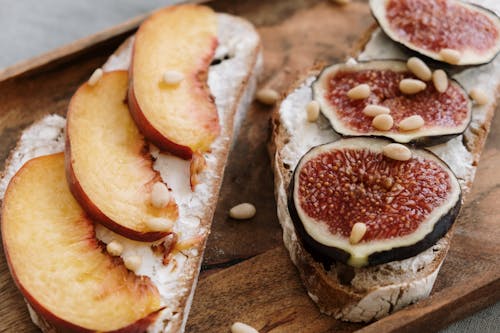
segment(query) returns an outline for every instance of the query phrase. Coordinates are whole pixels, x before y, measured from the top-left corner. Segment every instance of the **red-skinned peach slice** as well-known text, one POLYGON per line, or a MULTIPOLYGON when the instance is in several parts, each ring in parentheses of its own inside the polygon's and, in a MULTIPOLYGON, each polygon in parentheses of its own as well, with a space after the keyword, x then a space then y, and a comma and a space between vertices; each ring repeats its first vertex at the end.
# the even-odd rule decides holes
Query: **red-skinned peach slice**
POLYGON ((79 88, 71 100, 67 117, 66 139, 66 168, 69 185, 74 196, 90 217, 116 232, 128 238, 140 241, 155 241, 164 237, 170 232, 167 227, 165 230, 151 229, 149 221, 158 218, 163 218, 172 221, 178 218, 177 206, 172 198, 164 207, 155 207, 152 203, 152 186, 161 180, 159 173, 153 169, 153 162, 147 150, 145 141, 132 119, 125 103, 128 80, 127 71, 117 71, 104 74, 98 83, 92 86, 85 84, 79 88))
POLYGON ((6 192, 3 203, 1 225, 4 250, 14 280, 25 298, 42 319, 59 332, 143 332, 156 318, 161 308, 159 292, 147 277, 138 276, 126 269, 122 261, 107 254, 95 237, 94 223, 89 220, 70 192, 64 174, 64 155, 61 153, 40 157, 27 162, 12 179, 6 192))
POLYGON ((216 15, 209 7, 193 5, 184 5, 167 8, 155 13, 140 26, 135 38, 130 75, 131 80, 128 94, 130 111, 137 125, 146 138, 161 149, 185 159, 191 159, 193 152, 208 152, 211 144, 220 132, 217 110, 207 84, 208 69, 217 45, 217 28, 216 15), (168 79, 169 73, 177 77, 177 81, 173 83, 168 79))

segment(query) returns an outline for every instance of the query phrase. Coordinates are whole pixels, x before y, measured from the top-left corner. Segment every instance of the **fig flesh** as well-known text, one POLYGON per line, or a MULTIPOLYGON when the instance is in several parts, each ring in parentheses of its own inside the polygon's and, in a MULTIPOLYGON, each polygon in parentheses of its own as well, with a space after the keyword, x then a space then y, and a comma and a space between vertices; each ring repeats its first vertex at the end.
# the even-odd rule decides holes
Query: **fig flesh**
POLYGON ((444 236, 455 220, 461 206, 461 189, 456 177, 446 164, 431 152, 421 149, 411 149, 412 157, 406 161, 399 161, 384 156, 383 149, 391 142, 387 140, 368 138, 349 138, 314 147, 303 156, 296 167, 290 187, 289 204, 289 211, 300 239, 313 255, 330 260, 342 262, 355 267, 378 264, 412 257, 433 245, 444 236), (359 232, 359 224, 364 224, 361 237, 353 237, 353 233, 359 232))
POLYGON ((392 40, 401 44, 414 51, 436 60, 458 65, 476 65, 490 62, 500 50, 500 19, 494 12, 479 6, 461 1, 443 0, 370 0, 370 7, 373 15, 382 29, 392 40), (456 52, 458 57, 452 60, 444 56, 443 50, 452 50, 456 52))
POLYGON ((438 92, 431 82, 427 82, 424 90, 413 94, 406 94, 401 91, 400 84, 405 79, 415 80, 416 78, 408 69, 405 62, 396 60, 375 60, 377 61, 361 62, 354 64, 338 64, 325 68, 313 84, 313 91, 314 99, 320 104, 321 112, 330 122, 334 130, 343 136, 375 136, 386 137, 401 143, 415 143, 422 146, 433 145, 444 142, 464 132, 471 120, 472 112, 472 105, 465 90, 455 81, 450 79, 447 89, 442 93, 438 92), (379 106, 389 109, 389 116, 394 120, 389 129, 376 127, 373 115, 365 114, 364 109, 368 106, 379 106), (363 99, 353 99, 348 96, 348 92, 360 84, 367 84, 370 88, 370 93, 368 97, 363 99), (407 130, 400 127, 400 123, 408 117, 420 116, 423 120, 423 126, 412 130, 407 130))

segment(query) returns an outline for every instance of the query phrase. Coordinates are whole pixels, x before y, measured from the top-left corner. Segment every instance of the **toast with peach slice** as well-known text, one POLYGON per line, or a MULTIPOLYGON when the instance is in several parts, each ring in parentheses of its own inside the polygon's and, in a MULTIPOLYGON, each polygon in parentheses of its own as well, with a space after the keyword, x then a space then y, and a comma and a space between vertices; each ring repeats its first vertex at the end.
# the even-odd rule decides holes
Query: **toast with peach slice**
MULTIPOLYGON (((167 183, 177 207, 178 219, 173 225, 173 237, 168 236, 152 243, 133 240, 112 231, 98 222, 95 226, 95 235, 99 241, 109 245, 113 240, 123 246, 120 256, 124 259, 131 256, 140 257, 143 262, 134 270, 137 275, 147 277, 158 291, 160 298, 160 308, 154 320, 148 322, 147 332, 183 332, 197 280, 207 237, 217 202, 225 166, 235 133, 245 114, 246 109, 253 98, 262 63, 260 38, 252 25, 243 19, 225 14, 215 14, 217 47, 208 57, 207 74, 208 100, 214 102, 218 129, 213 136, 203 135, 204 148, 192 148, 193 162, 159 150, 153 145, 148 145, 153 162, 153 169, 159 171, 162 183, 167 183)), ((65 143, 64 129, 66 125, 65 119, 54 114, 40 120, 24 131, 16 147, 10 155, 0 181, 0 198, 3 198, 4 192, 11 179, 26 161, 39 156, 63 151, 65 143)), ((99 85, 105 85, 109 77, 115 75, 108 72, 129 70, 135 37, 131 37, 113 54, 103 66, 104 74, 91 89, 99 92, 99 85)), ((44 332, 61 332, 54 317, 47 317, 32 304, 33 300, 27 298, 32 319, 44 332)), ((134 169, 147 178, 158 180, 147 164, 143 169, 134 169)), ((132 140, 124 140, 138 149, 141 145, 140 136, 135 133, 132 140)), ((134 195, 141 195, 146 202, 151 198, 147 189, 133 191, 134 195)), ((143 160, 136 150, 127 152, 140 163, 147 163, 147 155, 143 160)), ((88 152, 97 163, 101 162, 101 155, 88 152)), ((78 139, 83 142, 92 136, 81 135, 78 139)), ((109 129, 112 134, 116 129, 110 123, 109 129)), ((69 124, 69 136, 73 133, 69 124)), ((188 143, 180 142, 187 148, 188 143)), ((128 130, 133 130, 133 126, 128 126, 128 130)))

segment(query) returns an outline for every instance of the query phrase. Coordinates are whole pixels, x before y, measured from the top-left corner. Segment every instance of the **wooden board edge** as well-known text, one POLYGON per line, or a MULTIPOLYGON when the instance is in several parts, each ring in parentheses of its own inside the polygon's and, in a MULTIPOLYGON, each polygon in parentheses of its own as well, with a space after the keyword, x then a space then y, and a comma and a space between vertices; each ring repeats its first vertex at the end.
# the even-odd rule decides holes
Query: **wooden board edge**
POLYGON ((497 302, 500 296, 500 277, 494 277, 493 279, 489 276, 484 277, 480 275, 473 281, 464 281, 451 287, 444 289, 429 297, 413 305, 398 311, 369 325, 355 332, 359 333, 398 332, 403 331, 409 333, 416 332, 432 332, 440 330, 485 308, 497 302))
MULTIPOLYGON (((381 332, 392 333, 403 332, 407 333, 436 332, 497 302, 500 296, 500 277, 493 274, 477 275, 475 279, 464 281, 442 290, 421 301, 393 313, 377 321, 368 324, 355 332, 360 333, 377 333, 381 332)), ((281 246, 277 246, 253 257, 236 264, 209 274, 200 280, 200 284, 210 283, 218 280, 242 267, 258 264, 263 257, 275 255, 280 251, 281 246)), ((288 255, 288 250, 282 249, 288 255)))
MULTIPOLYGON (((425 331, 430 328, 417 320, 421 317, 428 318, 433 324, 432 330, 441 328, 484 308, 498 300, 500 287, 500 277, 493 280, 484 280, 478 289, 466 288, 471 282, 465 282, 435 294, 426 302, 422 301, 415 305, 397 312, 363 328, 358 332, 393 332, 404 329, 410 332, 425 331), (446 309, 443 313, 449 313, 446 317, 435 312, 437 308, 432 302, 437 301, 433 298, 442 296, 451 298, 451 303, 438 303, 446 309), (401 320, 398 327, 392 320, 401 320), (467 302, 468 306, 462 308, 463 302, 467 302)), ((39 56, 24 61, 4 69, 0 69, 0 81, 11 79, 23 75, 45 69, 49 66, 70 60, 74 55, 79 54, 99 44, 104 43, 114 38, 131 33, 151 13, 149 13, 131 19, 110 28, 71 43, 39 56)), ((198 3, 206 1, 190 1, 198 3)))
POLYGON ((139 25, 149 14, 145 14, 131 19, 112 27, 86 37, 77 40, 36 57, 22 61, 9 67, 0 70, 0 81, 4 81, 25 74, 33 72, 51 65, 63 62, 72 58, 73 56, 83 52, 87 49, 94 47, 120 35, 129 33, 138 27, 139 25))
MULTIPOLYGON (((129 34, 135 30, 140 24, 143 21, 156 10, 132 18, 109 28, 74 41, 38 56, 21 61, 13 65, 0 70, 0 82, 30 73, 36 72, 42 70, 70 59, 74 56, 81 53, 90 48, 95 47, 112 39, 120 36, 129 34)), ((181 1, 188 3, 207 3, 211 0, 196 0, 194 1, 181 1)))

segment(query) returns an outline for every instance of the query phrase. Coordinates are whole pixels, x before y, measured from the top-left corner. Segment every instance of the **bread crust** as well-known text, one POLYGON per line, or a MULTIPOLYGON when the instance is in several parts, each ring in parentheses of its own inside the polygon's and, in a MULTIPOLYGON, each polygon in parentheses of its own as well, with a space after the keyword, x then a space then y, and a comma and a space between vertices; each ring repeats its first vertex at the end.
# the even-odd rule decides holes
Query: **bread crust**
MULTIPOLYGON (((288 212, 287 199, 287 189, 290 183, 293 170, 285 163, 282 155, 284 147, 295 133, 289 133, 283 124, 280 112, 281 103, 275 107, 272 117, 272 137, 269 147, 274 175, 278 216, 283 229, 284 242, 307 290, 310 297, 317 303, 320 310, 339 319, 357 322, 365 322, 380 318, 393 312, 428 295, 449 248, 454 226, 448 232, 435 246, 432 262, 419 272, 410 276, 404 272, 393 271, 394 277, 386 281, 382 280, 378 284, 368 283, 362 284, 342 283, 339 278, 345 268, 340 264, 334 265, 327 270, 322 264, 318 262, 307 252, 296 234, 288 212)), ((463 139, 465 147, 472 155, 471 171, 466 179, 461 179, 462 191, 465 198, 470 191, 477 164, 489 130, 496 105, 494 102, 488 109, 483 121, 477 128, 469 127, 464 134, 463 139)), ((360 275, 376 274, 392 266, 388 263, 371 267, 355 269, 353 281, 360 275)), ((320 69, 316 67, 299 76, 286 95, 287 96, 301 86, 306 79, 319 75, 320 69)), ((371 39, 365 36, 371 36, 377 29, 371 27, 360 41, 353 55, 359 55, 371 39)), ((495 97, 499 91, 498 86, 495 90, 495 97)), ((416 258, 425 254, 421 253, 416 258)))
MULTIPOLYGON (((194 258, 189 264, 195 273, 192 281, 185 281, 185 285, 191 291, 180 301, 182 314, 179 318, 178 323, 173 324, 174 329, 171 332, 184 332, 188 314, 194 294, 202 262, 203 255, 216 207, 228 157, 233 140, 228 140, 224 142, 224 147, 220 154, 216 154, 217 164, 215 173, 219 176, 214 187, 214 191, 206 211, 201 219, 201 225, 209 231, 204 236, 203 242, 197 244, 197 250, 200 255, 194 258)), ((258 47, 253 51, 251 62, 247 65, 252 69, 248 73, 246 78, 240 88, 233 105, 224 122, 224 126, 221 130, 221 135, 226 135, 230 138, 234 138, 234 133, 237 128, 235 118, 238 111, 243 112, 242 109, 246 109, 250 103, 254 93, 260 71, 259 57, 262 48, 260 43, 258 47)), ((253 28, 247 21, 237 18, 243 23, 253 28)))

